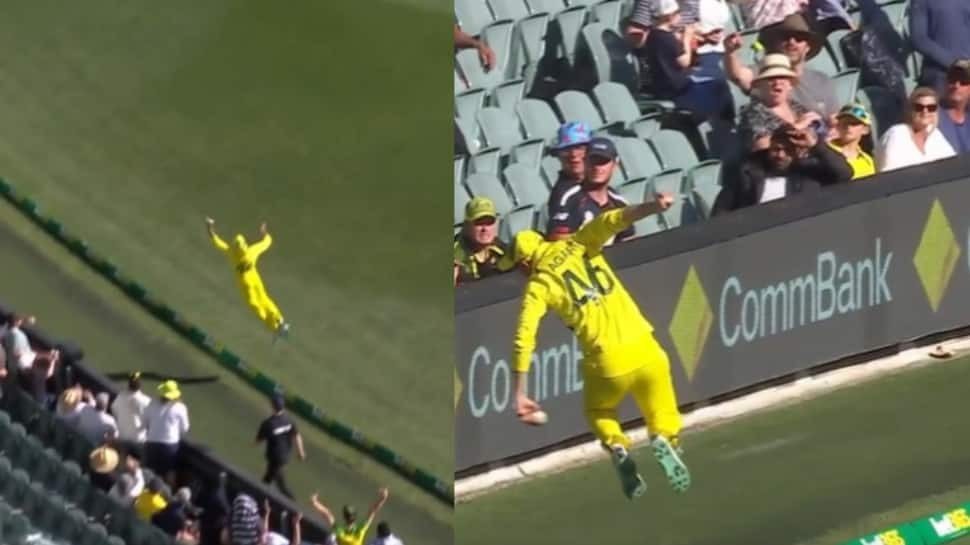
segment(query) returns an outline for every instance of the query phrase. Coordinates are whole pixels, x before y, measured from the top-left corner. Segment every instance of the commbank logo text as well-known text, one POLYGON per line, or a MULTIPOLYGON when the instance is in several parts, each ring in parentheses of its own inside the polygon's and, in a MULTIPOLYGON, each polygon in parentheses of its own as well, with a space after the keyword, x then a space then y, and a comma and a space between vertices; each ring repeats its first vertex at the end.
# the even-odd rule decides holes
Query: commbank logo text
POLYGON ((750 282, 744 274, 731 275, 718 286, 716 312, 712 310, 703 286, 693 266, 688 272, 670 323, 669 331, 682 365, 689 379, 693 378, 702 355, 713 319, 717 318, 717 329, 721 343, 728 348, 785 332, 807 325, 826 321, 835 317, 892 302, 892 293, 889 278, 893 260, 893 252, 884 250, 881 237, 872 241, 872 255, 849 258, 828 250, 817 253, 805 263, 806 267, 799 274, 786 278, 773 279, 768 283, 750 282))

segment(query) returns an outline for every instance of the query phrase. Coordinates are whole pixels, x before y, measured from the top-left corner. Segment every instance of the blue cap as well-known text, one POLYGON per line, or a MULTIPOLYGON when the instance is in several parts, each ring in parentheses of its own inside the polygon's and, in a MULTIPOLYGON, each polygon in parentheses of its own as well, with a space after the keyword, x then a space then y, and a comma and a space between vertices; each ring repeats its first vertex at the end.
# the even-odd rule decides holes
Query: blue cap
POLYGON ((589 144, 591 138, 591 132, 590 128, 587 124, 580 122, 569 122, 562 125, 558 131, 557 142, 553 150, 559 150, 573 146, 589 144))
POLYGON ((618 154, 614 144, 610 139, 597 137, 591 140, 588 145, 587 152, 587 156, 597 156, 606 158, 610 160, 615 160, 618 154))

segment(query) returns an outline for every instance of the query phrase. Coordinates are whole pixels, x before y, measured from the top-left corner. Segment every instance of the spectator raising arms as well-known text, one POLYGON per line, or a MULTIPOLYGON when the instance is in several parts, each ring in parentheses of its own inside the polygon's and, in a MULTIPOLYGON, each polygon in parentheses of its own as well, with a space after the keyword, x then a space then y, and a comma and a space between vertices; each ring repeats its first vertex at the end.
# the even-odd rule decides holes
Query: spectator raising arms
POLYGON ((378 498, 370 509, 365 519, 361 522, 356 516, 356 511, 351 505, 345 505, 343 509, 344 523, 337 523, 335 517, 326 505, 320 502, 317 494, 311 495, 311 502, 313 506, 333 530, 333 534, 337 545, 364 545, 364 539, 369 528, 377 514, 386 502, 389 496, 388 488, 381 488, 378 493, 378 498))
POLYGON ((861 104, 851 104, 843 107, 837 115, 836 136, 829 141, 829 146, 842 155, 853 170, 852 181, 874 175, 876 171, 874 158, 863 150, 860 144, 863 138, 870 134, 871 122, 870 114, 861 104))
POLYGON ((716 200, 712 213, 718 214, 783 198, 800 193, 817 192, 821 186, 844 182, 851 179, 852 171, 847 162, 811 130, 800 130, 787 125, 776 130, 770 137, 767 149, 758 150, 748 156, 735 173, 726 177, 726 183, 716 200))
POLYGON ((889 128, 882 137, 880 149, 877 154, 877 163, 881 172, 929 162, 955 156, 955 152, 941 131, 937 129, 939 113, 939 103, 937 94, 933 89, 926 87, 919 87, 912 92, 906 108, 906 121, 889 128))
POLYGON ((752 83, 756 91, 751 102, 744 106, 740 112, 739 133, 743 150, 767 148, 770 137, 781 127, 789 125, 798 129, 805 129, 812 127, 821 131, 823 124, 819 115, 810 111, 792 97, 793 90, 798 80, 798 76, 791 68, 789 58, 780 54, 768 54, 762 61, 757 77, 753 78, 752 83))
POLYGON ((939 129, 956 153, 965 153, 970 151, 970 123, 967 119, 968 104, 970 104, 970 59, 961 59, 952 64, 946 74, 946 92, 943 111, 939 116, 939 129))

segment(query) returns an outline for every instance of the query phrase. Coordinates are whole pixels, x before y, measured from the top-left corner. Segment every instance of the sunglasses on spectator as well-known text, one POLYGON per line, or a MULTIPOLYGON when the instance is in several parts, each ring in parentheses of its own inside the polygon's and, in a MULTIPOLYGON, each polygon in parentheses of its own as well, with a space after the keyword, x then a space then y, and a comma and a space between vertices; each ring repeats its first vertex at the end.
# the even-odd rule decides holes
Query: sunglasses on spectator
POLYGON ((780 35, 780 41, 783 43, 792 40, 799 42, 803 42, 803 43, 808 41, 808 37, 803 34, 797 33, 790 34, 780 35))
POLYGON ((914 112, 926 112, 933 113, 937 112, 938 108, 938 104, 927 104, 913 103, 912 106, 914 112))

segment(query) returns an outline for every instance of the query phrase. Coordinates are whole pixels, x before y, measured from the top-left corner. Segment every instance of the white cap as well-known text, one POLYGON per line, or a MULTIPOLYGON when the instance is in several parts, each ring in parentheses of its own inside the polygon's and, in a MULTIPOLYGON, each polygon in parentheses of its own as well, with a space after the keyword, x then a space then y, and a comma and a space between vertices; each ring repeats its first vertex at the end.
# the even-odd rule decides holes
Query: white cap
POLYGON ((655 13, 655 17, 661 17, 670 15, 681 10, 677 0, 657 0, 655 13))

